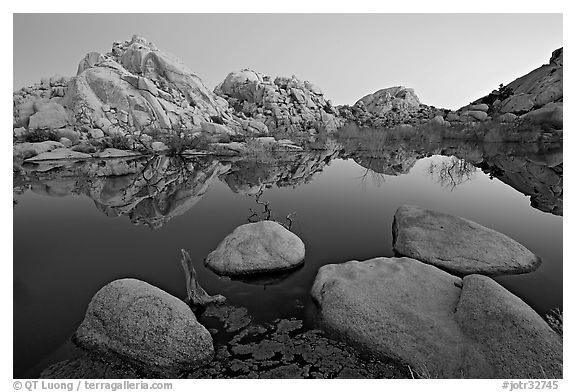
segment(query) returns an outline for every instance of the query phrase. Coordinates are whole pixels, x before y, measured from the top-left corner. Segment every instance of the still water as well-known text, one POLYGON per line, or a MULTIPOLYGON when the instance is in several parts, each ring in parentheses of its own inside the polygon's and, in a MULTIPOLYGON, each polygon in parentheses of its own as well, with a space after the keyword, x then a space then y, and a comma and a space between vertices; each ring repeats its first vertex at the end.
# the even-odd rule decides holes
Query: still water
POLYGON ((325 264, 392 255, 392 222, 395 211, 401 204, 412 204, 464 217, 511 236, 542 258, 542 266, 532 273, 495 278, 499 282, 542 314, 562 306, 562 245, 561 162, 550 162, 550 151, 523 151, 515 156, 507 149, 504 156, 482 147, 473 160, 469 149, 455 159, 453 150, 445 147, 428 153, 412 153, 398 161, 398 151, 380 157, 342 150, 292 154, 285 160, 262 162, 205 158, 175 164, 166 158, 158 158, 141 169, 147 182, 144 186, 136 174, 91 178, 83 168, 44 170, 15 182, 14 233, 14 377, 22 377, 32 367, 67 341, 81 321, 90 299, 102 286, 118 278, 132 277, 146 281, 180 298, 186 297, 184 274, 180 262, 180 248, 186 249, 194 260, 199 280, 209 294, 224 294, 230 304, 247 308, 254 320, 263 321, 293 317, 303 320, 306 328, 314 327, 314 308, 309 292, 318 268, 325 264), (203 259, 237 226, 266 216, 263 205, 267 202, 272 218, 287 223, 286 216, 293 213, 291 229, 306 243, 305 265, 284 277, 249 282, 220 278, 203 266, 203 259), (546 174, 551 167, 560 178, 560 185, 546 174), (540 189, 557 189, 548 195, 540 189))

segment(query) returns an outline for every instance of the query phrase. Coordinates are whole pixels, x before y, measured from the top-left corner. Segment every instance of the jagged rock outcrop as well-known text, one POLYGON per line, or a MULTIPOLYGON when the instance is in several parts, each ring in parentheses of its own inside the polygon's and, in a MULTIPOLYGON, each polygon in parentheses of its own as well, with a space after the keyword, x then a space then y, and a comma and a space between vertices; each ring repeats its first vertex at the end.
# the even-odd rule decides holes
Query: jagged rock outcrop
POLYGON ((249 69, 245 69, 238 72, 232 72, 213 90, 216 94, 226 99, 243 119, 242 123, 249 127, 262 131, 266 129, 278 131, 295 132, 307 131, 315 132, 320 129, 332 131, 342 124, 335 109, 329 100, 325 99, 322 91, 308 81, 301 81, 294 76, 290 78, 284 77, 276 77, 273 82, 270 77, 249 69))
POLYGON ((330 264, 320 267, 311 291, 312 297, 318 306, 323 326, 336 336, 380 358, 393 358, 408 364, 417 376, 428 378, 553 378, 562 376, 562 340, 534 310, 490 278, 479 275, 470 275, 461 279, 434 267, 409 258, 386 258, 382 257, 361 262, 351 261, 340 264, 330 264))

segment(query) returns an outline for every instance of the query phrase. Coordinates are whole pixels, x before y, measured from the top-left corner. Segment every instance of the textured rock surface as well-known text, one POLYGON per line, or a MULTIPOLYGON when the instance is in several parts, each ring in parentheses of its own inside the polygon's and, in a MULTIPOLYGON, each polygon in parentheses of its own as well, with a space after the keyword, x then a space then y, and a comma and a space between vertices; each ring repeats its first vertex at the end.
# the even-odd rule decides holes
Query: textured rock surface
POLYGON ((74 339, 79 346, 106 356, 118 357, 144 372, 153 375, 170 376, 203 365, 211 360, 214 352, 211 336, 203 326, 199 324, 191 310, 184 302, 149 284, 135 279, 120 279, 110 283, 97 292, 91 301, 82 324, 77 329, 74 339))
POLYGON ((290 269, 299 265, 304 261, 305 251, 304 243, 294 234, 276 222, 264 220, 259 222, 246 224, 238 227, 221 242, 216 249, 208 255, 205 261, 205 265, 220 275, 242 275, 280 271, 290 269))
POLYGON ((331 264, 321 267, 316 277, 311 293, 318 306, 323 324, 329 331, 352 344, 381 358, 392 358, 406 362, 421 377, 442 378, 549 378, 562 376, 562 339, 528 306, 489 278, 473 275, 462 280, 434 267, 409 258, 377 258, 362 262, 352 261, 341 264, 331 264))
POLYGON ((540 259, 522 245, 503 234, 463 218, 414 206, 401 206, 396 211, 393 224, 393 248, 398 254, 416 259, 462 275, 478 273, 492 275, 529 272, 535 270, 540 264, 540 259))
POLYGON ((549 63, 542 66, 504 86, 477 100, 474 104, 484 104, 489 105, 488 112, 494 116, 510 113, 520 115, 536 111, 551 104, 554 112, 553 117, 537 115, 528 119, 539 124, 545 124, 557 129, 563 129, 562 109, 563 103, 563 48, 559 48, 553 52, 549 63))
POLYGON ((215 93, 227 100, 232 107, 240 114, 244 116, 243 124, 245 128, 253 128, 254 132, 265 133, 267 129, 291 132, 323 129, 328 131, 332 131, 342 124, 330 101, 326 100, 319 89, 307 81, 300 81, 294 75, 290 78, 278 77, 272 81, 269 76, 264 75, 249 69, 245 69, 238 72, 231 72, 222 83, 215 88, 215 93))
MULTIPOLYGON (((440 109, 420 103, 419 99, 413 89, 400 86, 380 90, 372 94, 367 95, 359 100, 351 107, 347 105, 339 106, 338 109, 340 116, 363 127, 391 128, 402 124, 413 125, 420 125, 428 122, 438 116, 443 117, 448 110, 440 109)), ((443 122, 442 125, 449 125, 443 122)))
POLYGON ((379 90, 362 98, 355 103, 355 106, 361 106, 365 108, 367 112, 377 115, 381 115, 393 110, 396 111, 402 111, 408 109, 420 107, 420 101, 413 89, 402 86, 396 86, 379 90))

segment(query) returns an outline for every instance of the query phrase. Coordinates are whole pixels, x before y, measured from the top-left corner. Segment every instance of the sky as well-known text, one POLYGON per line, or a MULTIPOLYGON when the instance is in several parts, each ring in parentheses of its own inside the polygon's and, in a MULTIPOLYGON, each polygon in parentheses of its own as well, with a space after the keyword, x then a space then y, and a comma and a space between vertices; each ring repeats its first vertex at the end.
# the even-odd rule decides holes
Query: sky
POLYGON ((247 67, 273 77, 294 75, 317 85, 334 104, 352 104, 364 96, 383 88, 401 85, 414 88, 423 103, 440 107, 456 109, 488 93, 502 83, 506 83, 548 62, 552 51, 563 45, 562 14, 13 14, 14 90, 55 74, 74 76, 80 59, 89 51, 110 52, 113 42, 129 40, 134 33, 153 41, 160 50, 173 54, 187 65, 212 89, 230 73, 247 67))

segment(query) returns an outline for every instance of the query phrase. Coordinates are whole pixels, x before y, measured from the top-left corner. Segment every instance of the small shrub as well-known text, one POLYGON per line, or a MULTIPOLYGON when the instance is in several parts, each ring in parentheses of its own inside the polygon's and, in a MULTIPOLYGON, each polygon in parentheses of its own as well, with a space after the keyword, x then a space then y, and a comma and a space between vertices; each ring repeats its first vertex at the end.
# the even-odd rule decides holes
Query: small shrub
POLYGON ((563 336, 563 312, 558 308, 552 310, 549 314, 546 314, 546 320, 550 327, 561 336, 563 336))
POLYGON ((172 154, 177 155, 182 153, 186 150, 205 150, 208 146, 208 141, 205 136, 199 135, 181 134, 183 135, 172 135, 164 140, 165 145, 169 148, 169 152, 172 154))
POLYGON ((24 137, 24 141, 29 142, 42 142, 52 140, 56 140, 56 135, 53 131, 47 130, 31 130, 26 133, 24 137))
POLYGON ((103 143, 105 148, 114 148, 122 150, 131 150, 132 148, 132 143, 130 143, 130 141, 126 136, 115 134, 104 139, 103 143))

